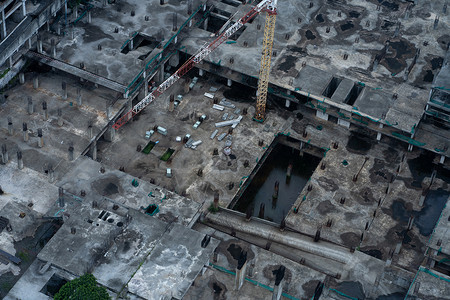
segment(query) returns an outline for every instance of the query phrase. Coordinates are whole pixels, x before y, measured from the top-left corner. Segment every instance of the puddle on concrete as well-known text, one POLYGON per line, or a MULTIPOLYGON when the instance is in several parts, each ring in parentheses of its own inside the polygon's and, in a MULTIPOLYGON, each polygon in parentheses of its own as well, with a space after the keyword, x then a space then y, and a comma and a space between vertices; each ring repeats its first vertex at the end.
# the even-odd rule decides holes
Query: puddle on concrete
POLYGON ((355 11, 350 11, 349 13, 349 17, 354 18, 359 18, 360 14, 359 12, 355 11))
POLYGON ((119 189, 117 185, 111 182, 107 184, 103 191, 103 195, 108 196, 115 194, 119 192, 119 189))
POLYGON ((238 260, 241 254, 242 250, 242 248, 238 245, 234 244, 230 244, 230 245, 227 249, 227 250, 235 260, 238 260))
POLYGON ((315 20, 319 23, 323 23, 325 21, 322 14, 318 14, 315 19, 317 19, 315 20))
POLYGON ((9 291, 14 285, 33 262, 37 255, 44 247, 47 243, 59 229, 62 225, 62 221, 55 219, 55 220, 42 223, 37 229, 33 237, 27 237, 16 243, 14 245, 16 252, 15 256, 21 259, 22 261, 20 265, 20 274, 16 276, 9 272, 0 276, 0 299, 3 299, 9 291))
POLYGON ((347 21, 347 22, 341 25, 340 27, 342 31, 345 31, 353 28, 354 26, 354 25, 351 21, 347 21))
POLYGON ((309 40, 314 40, 316 37, 312 32, 311 30, 307 30, 305 34, 306 38, 309 40))
POLYGON ((350 137, 346 146, 346 149, 351 152, 361 154, 366 154, 371 148, 371 144, 368 137, 356 132, 352 132, 350 137))
POLYGON ((384 6, 389 9, 393 11, 398 11, 399 7, 399 5, 395 3, 385 0, 383 1, 384 0, 378 0, 379 3, 383 6, 384 6))
POLYGON ((425 236, 429 236, 433 231, 450 194, 450 192, 442 189, 436 190, 431 190, 427 195, 425 199, 424 206, 415 219, 414 224, 418 227, 421 234, 425 236))
POLYGON ((295 67, 295 64, 297 60, 297 57, 291 55, 287 55, 284 59, 284 63, 283 61, 280 65, 279 63, 278 70, 279 70, 287 72, 293 67, 295 67))
POLYGON ((411 184, 413 187, 422 188, 422 182, 425 177, 430 177, 432 172, 434 168, 433 162, 434 158, 434 154, 430 152, 426 151, 416 158, 407 160, 407 162, 411 173, 413 178, 413 182, 411 184))
POLYGON ((336 290, 340 291, 348 296, 358 299, 365 299, 365 295, 361 282, 345 281, 337 285, 336 290))
POLYGON ((233 209, 245 213, 249 208, 253 210, 253 216, 258 216, 260 211, 261 204, 264 204, 264 219, 279 223, 281 222, 296 200, 299 194, 310 178, 321 159, 306 153, 301 158, 298 150, 293 150, 289 147, 281 144, 277 144, 263 165, 236 204, 233 209), (292 174, 290 180, 286 181, 286 171, 290 163, 292 163, 292 174), (279 181, 279 192, 277 200, 273 198, 275 182, 279 181))
MULTIPOLYGON (((393 219, 406 224, 409 220, 410 216, 414 216, 414 225, 416 225, 421 235, 428 236, 433 232, 434 227, 435 227, 450 194, 450 192, 441 188, 437 190, 430 190, 425 199, 423 208, 420 211, 408 210, 405 206, 403 201, 396 200, 392 203, 391 210, 393 219)), ((404 233, 401 234, 405 237, 404 243, 410 243, 410 238, 404 233)))
POLYGON ((373 249, 365 250, 361 249, 360 251, 366 254, 381 260, 383 259, 383 255, 381 251, 377 249, 373 249))

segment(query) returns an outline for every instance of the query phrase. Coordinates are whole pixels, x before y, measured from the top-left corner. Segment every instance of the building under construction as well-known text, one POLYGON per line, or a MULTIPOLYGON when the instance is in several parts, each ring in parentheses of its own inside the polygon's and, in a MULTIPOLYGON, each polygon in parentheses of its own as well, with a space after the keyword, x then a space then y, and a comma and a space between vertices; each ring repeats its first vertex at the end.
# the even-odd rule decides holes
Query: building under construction
POLYGON ((0 40, 0 299, 52 299, 65 283, 90 272, 114 299, 377 299, 450 299, 450 109, 450 9, 448 0, 150 0, 7 0, 1 1, 0 40))

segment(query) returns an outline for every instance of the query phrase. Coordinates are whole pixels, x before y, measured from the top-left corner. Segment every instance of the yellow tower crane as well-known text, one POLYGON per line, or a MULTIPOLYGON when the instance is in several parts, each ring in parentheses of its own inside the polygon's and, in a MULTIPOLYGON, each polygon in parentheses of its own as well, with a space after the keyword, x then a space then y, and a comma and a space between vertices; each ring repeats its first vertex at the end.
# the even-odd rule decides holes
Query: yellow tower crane
POLYGON ((277 4, 277 0, 271 1, 271 3, 266 6, 266 19, 265 24, 263 45, 261 61, 261 67, 260 67, 258 84, 257 95, 256 112, 254 117, 254 121, 263 122, 265 118, 265 112, 268 88, 272 53, 273 44, 275 27, 277 11, 276 10, 277 4))

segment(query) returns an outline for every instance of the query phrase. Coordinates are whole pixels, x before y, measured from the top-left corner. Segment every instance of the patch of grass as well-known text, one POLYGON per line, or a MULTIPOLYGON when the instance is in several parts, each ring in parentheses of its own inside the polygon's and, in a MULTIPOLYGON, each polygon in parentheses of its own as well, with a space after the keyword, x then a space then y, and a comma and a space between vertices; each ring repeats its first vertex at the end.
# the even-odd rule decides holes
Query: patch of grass
POLYGON ((211 203, 208 209, 211 213, 215 214, 216 213, 219 211, 219 207, 215 208, 213 203, 211 203))
POLYGON ((169 159, 175 151, 174 149, 169 148, 161 157, 160 159, 164 161, 168 161, 169 159))
POLYGON ((0 79, 4 77, 5 75, 6 77, 6 75, 10 70, 10 68, 8 68, 4 70, 0 75, 0 79))
POLYGON ((19 258, 24 262, 28 262, 30 259, 30 257, 28 253, 23 251, 19 251, 21 252, 18 252, 16 256, 19 258))
POLYGON ((150 152, 156 144, 155 142, 151 141, 150 141, 142 151, 143 153, 147 154, 151 153, 150 152))

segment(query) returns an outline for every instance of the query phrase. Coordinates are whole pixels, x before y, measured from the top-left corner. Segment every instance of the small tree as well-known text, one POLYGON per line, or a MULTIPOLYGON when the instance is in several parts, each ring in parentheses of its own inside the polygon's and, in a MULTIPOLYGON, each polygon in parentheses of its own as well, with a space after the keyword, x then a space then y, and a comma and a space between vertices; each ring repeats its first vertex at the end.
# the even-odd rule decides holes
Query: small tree
POLYGON ((107 300, 111 299, 105 288, 97 285, 96 279, 93 275, 88 273, 80 277, 70 281, 61 287, 59 291, 55 294, 54 299, 57 300, 107 300))

